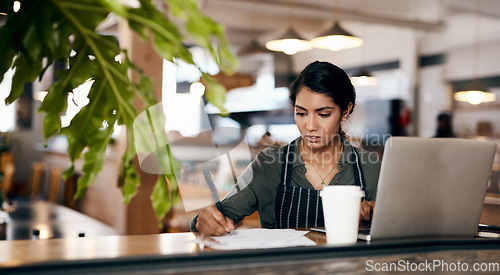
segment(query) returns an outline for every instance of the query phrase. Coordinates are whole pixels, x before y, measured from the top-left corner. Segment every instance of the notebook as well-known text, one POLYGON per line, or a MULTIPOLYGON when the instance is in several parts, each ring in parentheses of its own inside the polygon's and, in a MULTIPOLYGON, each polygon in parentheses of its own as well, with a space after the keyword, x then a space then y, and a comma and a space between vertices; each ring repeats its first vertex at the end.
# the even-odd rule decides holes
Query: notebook
POLYGON ((493 142, 450 138, 392 137, 386 141, 379 179, 375 205, 372 222, 369 234, 359 233, 360 239, 371 240, 423 237, 474 237, 477 231, 497 144, 493 142))

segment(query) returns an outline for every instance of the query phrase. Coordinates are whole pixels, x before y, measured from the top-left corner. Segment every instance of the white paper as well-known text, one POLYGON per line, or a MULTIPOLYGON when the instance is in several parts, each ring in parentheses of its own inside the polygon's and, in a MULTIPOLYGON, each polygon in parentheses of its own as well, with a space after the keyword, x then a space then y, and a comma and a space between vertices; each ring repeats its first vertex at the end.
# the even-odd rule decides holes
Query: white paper
POLYGON ((305 236, 310 231, 299 231, 292 229, 265 229, 257 228, 255 229, 234 230, 225 235, 221 236, 206 238, 199 240, 203 245, 210 247, 214 249, 223 250, 251 249, 264 248, 293 247, 294 246, 312 246, 317 244, 305 236))

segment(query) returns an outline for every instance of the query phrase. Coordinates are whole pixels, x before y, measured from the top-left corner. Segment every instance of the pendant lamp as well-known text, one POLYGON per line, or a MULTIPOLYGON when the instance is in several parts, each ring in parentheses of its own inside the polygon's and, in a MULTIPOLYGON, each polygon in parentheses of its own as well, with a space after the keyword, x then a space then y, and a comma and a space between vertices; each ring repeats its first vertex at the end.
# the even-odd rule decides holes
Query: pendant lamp
POLYGON ((454 99, 458 101, 467 102, 473 105, 477 105, 482 103, 491 102, 496 100, 495 94, 489 91, 483 86, 480 83, 477 77, 478 58, 479 58, 478 52, 479 50, 479 35, 480 33, 478 12, 480 8, 480 0, 476 0, 476 5, 475 24, 476 30, 474 52, 474 73, 475 79, 468 85, 462 90, 454 94, 454 99))
POLYGON ((311 50, 313 47, 310 42, 302 38, 294 29, 290 27, 284 35, 282 35, 280 39, 273 40, 266 42, 266 48, 273 51, 280 51, 286 53, 284 54, 292 55, 298 52, 311 50))
POLYGON ((495 94, 489 91, 483 86, 482 86, 477 79, 475 79, 461 91, 454 93, 454 99, 458 101, 467 102, 473 105, 477 105, 482 103, 491 102, 496 100, 495 94))
POLYGON ((256 54, 268 53, 269 51, 263 46, 259 43, 256 37, 256 18, 257 10, 256 12, 257 6, 257 0, 253 0, 251 17, 252 31, 252 38, 250 42, 245 46, 241 48, 238 53, 240 56, 256 54))
POLYGON ((248 44, 241 49, 238 53, 238 54, 242 56, 246 55, 257 54, 268 53, 269 51, 265 47, 260 45, 260 43, 254 38, 252 38, 252 39, 249 44, 248 44))
POLYGON ((334 3, 334 22, 332 27, 328 30, 317 37, 311 40, 314 47, 322 49, 328 49, 334 51, 338 51, 344 49, 352 48, 356 47, 361 46, 363 42, 362 39, 354 35, 342 27, 338 20, 339 14, 338 4, 338 0, 334 3))
POLYGON ((288 22, 289 27, 287 31, 278 39, 273 40, 269 41, 265 44, 266 48, 272 51, 280 51, 286 53, 284 54, 292 55, 298 52, 311 50, 313 47, 309 41, 302 38, 294 29, 292 25, 293 11, 292 1, 289 1, 288 14, 288 22))
POLYGON ((329 30, 317 37, 311 40, 314 47, 322 49, 328 49, 334 51, 338 51, 344 49, 352 48, 356 47, 361 46, 363 42, 362 39, 352 34, 343 28, 338 22, 334 22, 334 24, 329 30))
POLYGON ((351 77, 351 80, 354 86, 374 86, 378 84, 378 79, 371 74, 364 66, 360 70, 351 77))
MULTIPOLYGON (((373 86, 378 85, 378 79, 370 73, 370 71, 364 66, 362 66, 360 70, 358 70, 352 77, 351 75, 351 80, 354 86, 373 86)), ((365 62, 365 58, 367 47, 367 45, 365 45, 360 49, 361 53, 361 58, 363 63, 365 62)), ((362 6, 359 8, 361 9, 364 16, 364 7, 366 7, 366 2, 365 1, 361 2, 362 6)), ((365 31, 366 33, 365 23, 363 17, 362 26, 363 33, 366 37, 365 31)))

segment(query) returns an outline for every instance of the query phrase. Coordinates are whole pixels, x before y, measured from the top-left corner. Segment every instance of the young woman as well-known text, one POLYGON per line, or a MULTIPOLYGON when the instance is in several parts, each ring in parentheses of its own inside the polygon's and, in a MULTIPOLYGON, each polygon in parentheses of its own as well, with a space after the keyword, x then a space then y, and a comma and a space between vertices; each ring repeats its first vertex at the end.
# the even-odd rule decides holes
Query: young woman
POLYGON ((261 226, 265 228, 298 228, 324 226, 322 205, 319 191, 326 185, 360 185, 365 194, 361 204, 360 221, 370 220, 376 194, 380 164, 376 155, 352 146, 341 129, 342 122, 347 120, 355 106, 355 90, 346 72, 331 63, 315 61, 306 67, 292 84, 290 98, 295 114, 295 121, 301 136, 284 147, 270 147, 260 152, 238 180, 237 186, 222 201, 223 214, 214 206, 205 208, 191 221, 191 230, 207 235, 221 235, 234 229, 236 224, 247 216, 258 210, 261 226))

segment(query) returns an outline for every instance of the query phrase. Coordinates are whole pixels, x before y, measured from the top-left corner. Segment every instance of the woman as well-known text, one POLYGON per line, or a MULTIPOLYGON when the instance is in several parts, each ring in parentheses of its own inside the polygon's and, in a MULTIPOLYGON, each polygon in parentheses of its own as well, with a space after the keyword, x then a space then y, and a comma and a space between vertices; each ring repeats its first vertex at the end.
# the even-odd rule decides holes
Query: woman
POLYGON ((294 228, 324 226, 322 206, 319 191, 326 185, 359 185, 365 193, 360 212, 360 223, 371 218, 376 192, 380 165, 378 159, 375 155, 354 147, 350 144, 341 128, 341 123, 347 120, 355 105, 355 90, 346 73, 338 67, 330 63, 317 61, 308 65, 291 85, 290 100, 294 108, 296 124, 301 136, 284 147, 269 147, 258 154, 255 159, 243 173, 235 187, 222 201, 222 206, 225 216, 214 206, 205 208, 191 221, 191 230, 207 235, 221 235, 234 229, 234 225, 257 210, 263 228, 294 228))

